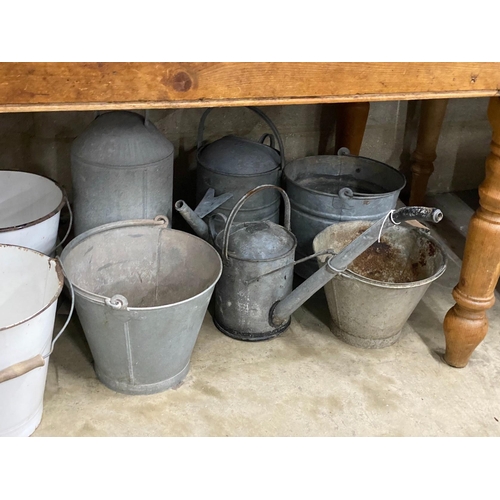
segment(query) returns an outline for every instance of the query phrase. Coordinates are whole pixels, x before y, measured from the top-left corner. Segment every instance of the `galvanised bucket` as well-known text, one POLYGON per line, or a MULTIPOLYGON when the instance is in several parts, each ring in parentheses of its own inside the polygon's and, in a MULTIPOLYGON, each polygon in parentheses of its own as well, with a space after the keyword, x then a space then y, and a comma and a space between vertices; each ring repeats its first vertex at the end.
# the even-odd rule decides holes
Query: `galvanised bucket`
POLYGON ((216 250, 202 239, 184 232, 169 229, 167 217, 160 216, 152 220, 131 220, 104 225, 85 232, 70 242, 62 253, 61 258, 67 274, 75 288, 76 309, 95 362, 95 370, 100 381, 112 390, 128 394, 150 394, 159 392, 179 385, 188 372, 190 358, 215 286, 222 272, 222 262, 216 250))
MULTIPOLYGON (((402 173, 386 164, 371 159, 350 155, 346 148, 342 148, 337 155, 308 157, 295 160, 286 165, 283 176, 287 193, 290 198, 292 208, 291 221, 291 228, 298 240, 296 259, 301 259, 313 253, 312 245, 314 237, 328 226, 338 222, 356 220, 376 220, 383 217, 396 206, 399 194, 405 184, 405 178, 402 173)), ((306 279, 318 268, 314 261, 309 261, 296 266, 295 272, 306 279)))
MULTIPOLYGON (((387 229, 381 237, 379 243, 375 243, 355 260, 342 274, 336 276, 324 287, 332 320, 331 329, 334 334, 348 344, 363 348, 382 348, 394 344, 399 338, 404 325, 431 284, 443 274, 446 268, 446 256, 439 243, 425 230, 399 225, 387 229)), ((337 253, 369 227, 372 223, 364 221, 338 223, 329 227, 316 236, 313 243, 314 251, 318 252, 330 249, 337 253)), ((318 257, 318 262, 321 266, 329 256, 323 255, 318 257)))

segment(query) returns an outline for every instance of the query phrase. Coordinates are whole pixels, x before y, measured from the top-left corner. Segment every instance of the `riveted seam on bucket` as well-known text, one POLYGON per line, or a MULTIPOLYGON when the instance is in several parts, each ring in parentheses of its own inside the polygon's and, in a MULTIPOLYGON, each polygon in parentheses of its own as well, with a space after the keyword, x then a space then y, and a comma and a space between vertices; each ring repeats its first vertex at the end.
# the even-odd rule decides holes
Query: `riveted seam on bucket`
MULTIPOLYGON (((65 199, 64 192, 61 186, 57 182, 52 179, 48 177, 37 174, 32 174, 28 172, 19 172, 24 173, 37 176, 50 181, 55 184, 60 191, 61 196, 61 200, 56 208, 47 214, 35 220, 14 226, 4 227, 0 227, 0 232, 6 232, 23 229, 29 227, 36 225, 42 222, 51 218, 57 214, 61 211, 65 204, 65 199)), ((18 172, 18 171, 3 170, 9 172, 18 172)))
POLYGON ((135 381, 133 366, 133 360, 131 344, 130 340, 130 336, 129 321, 126 321, 123 326, 123 330, 125 338, 125 343, 127 359, 128 370, 130 383, 134 385, 135 381))
POLYGON ((0 244, 0 248, 5 247, 17 248, 22 250, 29 251, 33 252, 43 257, 47 258, 49 262, 54 262, 56 266, 56 271, 58 278, 59 284, 58 289, 48 304, 38 311, 29 317, 24 319, 23 320, 13 324, 0 327, 0 332, 9 329, 16 327, 31 320, 39 315, 50 307, 54 302, 58 300, 64 286, 64 276, 61 269, 59 264, 56 259, 53 259, 38 251, 24 247, 14 245, 0 244))

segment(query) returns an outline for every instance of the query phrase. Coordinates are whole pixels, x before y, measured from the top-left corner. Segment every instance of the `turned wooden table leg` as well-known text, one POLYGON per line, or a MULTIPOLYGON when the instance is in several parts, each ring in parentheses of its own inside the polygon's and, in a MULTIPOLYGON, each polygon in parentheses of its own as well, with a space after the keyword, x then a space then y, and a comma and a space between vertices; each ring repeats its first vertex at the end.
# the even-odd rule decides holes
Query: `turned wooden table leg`
POLYGON ((446 341, 445 361, 450 365, 456 367, 466 366, 473 351, 485 337, 488 329, 486 310, 492 307, 495 301, 494 294, 500 271, 500 98, 494 97, 490 99, 488 115, 493 131, 490 153, 486 161, 486 178, 479 188, 480 207, 472 217, 468 231, 460 279, 452 294, 457 304, 447 312, 444 322, 444 329, 446 341))
POLYGON ((447 107, 448 99, 438 99, 422 101, 416 149, 412 155, 411 162, 411 169, 412 173, 411 186, 409 205, 422 205, 426 191, 429 178, 434 171, 434 167, 433 163, 436 158, 436 150, 442 125, 447 107))
POLYGON ((370 107, 370 102, 352 102, 354 103, 330 104, 326 104, 322 105, 321 114, 320 137, 318 150, 320 154, 336 154, 341 147, 347 147, 353 155, 359 155, 365 130, 370 107), (329 151, 327 145, 335 124, 335 145, 333 151, 329 151))

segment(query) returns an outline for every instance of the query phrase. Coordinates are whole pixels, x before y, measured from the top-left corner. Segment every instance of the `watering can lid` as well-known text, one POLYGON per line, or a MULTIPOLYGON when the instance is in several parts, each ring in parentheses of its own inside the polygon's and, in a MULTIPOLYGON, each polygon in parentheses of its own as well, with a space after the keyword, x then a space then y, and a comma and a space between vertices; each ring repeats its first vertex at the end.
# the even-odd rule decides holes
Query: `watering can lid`
MULTIPOLYGON (((263 260, 279 258, 285 255, 295 248, 296 244, 296 239, 293 234, 283 227, 270 221, 260 221, 258 222, 246 222, 233 225, 230 236, 228 249, 231 256, 241 259, 254 260, 263 260)), ((224 231, 220 231, 216 238, 218 247, 222 249, 222 243, 224 231)))
POLYGON ((225 173, 233 175, 247 175, 265 173, 273 170, 279 167, 281 160, 279 152, 270 146, 254 141, 232 135, 228 135, 209 144, 201 148, 198 152, 198 158, 201 163, 208 168, 217 172, 225 173))
POLYGON ((111 111, 98 116, 72 144, 71 155, 95 164, 126 167, 144 165, 158 162, 172 155, 174 150, 173 146, 156 127, 142 116, 136 113, 125 111, 111 111))

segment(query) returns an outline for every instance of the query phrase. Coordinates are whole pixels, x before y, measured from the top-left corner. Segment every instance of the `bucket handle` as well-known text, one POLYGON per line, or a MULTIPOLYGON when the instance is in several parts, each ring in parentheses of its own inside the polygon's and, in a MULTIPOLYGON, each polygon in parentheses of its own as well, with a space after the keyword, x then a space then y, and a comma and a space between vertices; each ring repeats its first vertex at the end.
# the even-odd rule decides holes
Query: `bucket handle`
POLYGON ((70 322, 74 309, 75 297, 73 285, 66 274, 62 263, 59 258, 55 258, 56 265, 60 265, 63 274, 69 287, 71 295, 71 305, 67 320, 57 335, 53 339, 49 353, 43 356, 40 354, 26 360, 19 362, 1 370, 0 371, 0 383, 16 378, 29 372, 36 368, 45 366, 45 361, 52 353, 56 342, 65 330, 70 322))
POLYGON ((290 223, 291 219, 291 209, 290 200, 286 192, 281 187, 270 184, 264 184, 249 191, 240 198, 231 211, 228 217, 224 230, 222 250, 222 254, 225 260, 228 261, 228 246, 230 233, 230 229, 239 210, 246 201, 249 198, 262 190, 270 188, 278 190, 282 195, 285 205, 285 228, 289 231, 291 231, 291 227, 290 223))
MULTIPOLYGON (((263 119, 271 129, 276 138, 278 142, 281 162, 280 163, 280 169, 283 170, 285 166, 285 161, 284 146, 283 141, 279 132, 275 125, 267 115, 259 108, 252 106, 247 106, 247 108, 255 113, 263 119)), ((197 147, 198 151, 202 146, 203 142, 204 129, 206 118, 213 108, 208 108, 203 114, 200 120, 198 131, 197 143, 197 147)), ((263 140, 265 140, 265 135, 260 138, 259 143, 263 143, 263 140)), ((272 145, 272 139, 271 142, 272 145)))
POLYGON ((71 231, 73 223, 73 214, 69 201, 66 191, 62 187, 64 203, 68 210, 70 218, 69 225, 69 226, 66 233, 60 242, 53 247, 48 254, 49 255, 50 255, 66 241, 71 231))

